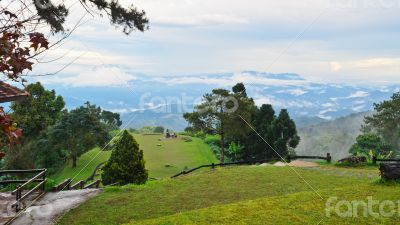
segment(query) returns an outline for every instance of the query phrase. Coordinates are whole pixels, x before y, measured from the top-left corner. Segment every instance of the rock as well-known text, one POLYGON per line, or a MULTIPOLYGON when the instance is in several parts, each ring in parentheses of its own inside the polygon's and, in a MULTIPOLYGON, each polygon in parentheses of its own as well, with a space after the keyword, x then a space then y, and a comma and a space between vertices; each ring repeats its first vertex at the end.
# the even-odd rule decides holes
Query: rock
POLYGON ((400 180, 400 163, 381 163, 379 168, 381 175, 382 178, 390 180, 400 180))
POLYGON ((345 158, 338 161, 339 163, 343 164, 347 164, 358 165, 366 163, 367 160, 365 156, 352 156, 345 158))

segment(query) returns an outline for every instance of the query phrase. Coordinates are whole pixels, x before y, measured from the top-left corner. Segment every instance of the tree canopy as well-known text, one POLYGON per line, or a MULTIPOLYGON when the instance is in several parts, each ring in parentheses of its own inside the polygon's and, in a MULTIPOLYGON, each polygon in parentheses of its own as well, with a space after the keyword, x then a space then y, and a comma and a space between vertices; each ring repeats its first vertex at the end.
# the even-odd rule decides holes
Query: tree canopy
POLYGON ((25 89, 30 95, 26 98, 20 101, 13 102, 10 107, 12 111, 12 116, 20 128, 22 128, 25 137, 31 138, 36 137, 43 131, 48 127, 54 125, 61 115, 61 111, 64 109, 65 103, 63 99, 60 95, 56 95, 55 90, 46 90, 39 82, 32 84, 28 85, 25 89))
POLYGON ((375 103, 374 106, 375 113, 371 116, 366 117, 364 121, 365 125, 363 127, 363 132, 375 132, 379 135, 388 143, 394 147, 398 149, 400 148, 400 92, 392 94, 391 99, 384 101, 380 103, 375 103))
POLYGON ((231 92, 224 89, 215 89, 210 93, 205 94, 202 103, 196 106, 192 113, 186 113, 182 116, 188 121, 189 125, 185 130, 189 132, 200 132, 208 134, 218 134, 220 138, 220 150, 219 154, 221 163, 225 162, 225 145, 229 144, 227 155, 230 160, 236 161, 240 159, 252 160, 259 159, 264 159, 274 157, 278 157, 277 153, 283 157, 288 156, 290 148, 295 148, 300 141, 294 121, 290 117, 286 109, 282 109, 277 117, 272 105, 262 105, 259 109, 255 104, 253 100, 247 96, 246 89, 242 83, 238 83, 233 87, 231 92), (252 126, 271 146, 270 148, 251 128, 252 126))

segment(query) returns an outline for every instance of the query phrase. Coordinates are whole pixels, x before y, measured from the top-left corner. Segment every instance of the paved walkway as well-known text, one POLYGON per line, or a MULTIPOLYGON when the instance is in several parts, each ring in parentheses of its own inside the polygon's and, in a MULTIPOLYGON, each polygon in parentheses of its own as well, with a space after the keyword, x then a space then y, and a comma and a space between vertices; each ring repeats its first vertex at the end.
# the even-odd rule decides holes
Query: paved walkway
POLYGON ((24 210, 12 224, 13 225, 50 225, 55 224, 57 219, 68 211, 78 206, 82 203, 91 198, 97 195, 101 191, 98 189, 86 189, 82 190, 77 190, 48 193, 34 204, 34 205, 24 210))

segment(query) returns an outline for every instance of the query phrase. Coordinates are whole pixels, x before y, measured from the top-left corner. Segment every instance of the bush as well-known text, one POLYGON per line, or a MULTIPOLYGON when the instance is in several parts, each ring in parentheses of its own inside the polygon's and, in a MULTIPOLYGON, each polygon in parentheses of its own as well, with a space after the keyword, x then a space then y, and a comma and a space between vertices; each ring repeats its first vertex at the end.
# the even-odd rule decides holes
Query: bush
POLYGON ((198 132, 194 134, 194 137, 201 138, 199 139, 204 139, 206 136, 207 135, 203 132, 198 132))
POLYGON ((148 176, 148 172, 145 168, 145 162, 143 156, 143 151, 139 150, 139 146, 133 137, 125 130, 123 133, 119 142, 115 144, 115 148, 111 155, 109 160, 103 168, 102 178, 103 184, 107 185, 115 183, 119 183, 121 185, 130 184, 128 183, 139 184, 144 184, 147 180, 148 176))
POLYGON ((216 135, 207 135, 204 140, 205 143, 209 145, 214 145, 219 146, 220 144, 220 137, 216 135))

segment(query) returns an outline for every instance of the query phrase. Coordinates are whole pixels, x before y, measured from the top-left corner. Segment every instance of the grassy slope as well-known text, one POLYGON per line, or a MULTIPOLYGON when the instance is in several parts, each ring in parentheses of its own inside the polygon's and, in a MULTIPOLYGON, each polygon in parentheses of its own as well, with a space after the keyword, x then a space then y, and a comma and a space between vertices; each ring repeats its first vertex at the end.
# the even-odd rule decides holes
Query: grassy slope
MULTIPOLYGON (((220 206, 216 206, 177 214, 173 215, 149 220, 143 220, 129 223, 129 225, 174 224, 174 225, 197 224, 372 224, 398 224, 399 217, 391 217, 387 218, 382 216, 377 218, 371 217, 365 218, 361 207, 357 210, 358 217, 341 218, 334 213, 334 208, 330 217, 326 217, 326 201, 331 196, 336 196, 340 200, 360 200, 367 202, 368 196, 374 196, 374 200, 390 200, 397 202, 400 194, 393 191, 399 187, 388 187, 365 185, 359 185, 355 191, 353 187, 349 187, 338 189, 326 190, 319 192, 324 199, 317 198, 313 192, 309 191, 281 196, 258 199, 220 206)), ((379 212, 378 207, 374 207, 374 212, 379 212)), ((343 207, 342 212, 347 210, 343 207)))
POLYGON ((168 177, 180 172, 186 167, 190 168, 205 164, 209 164, 217 161, 209 146, 200 139, 196 138, 192 138, 193 142, 185 142, 179 137, 176 139, 164 139, 162 135, 147 135, 135 134, 134 136, 140 145, 140 149, 143 149, 146 162, 146 167, 150 173, 150 177, 168 177), (171 167, 166 167, 166 164, 171 165, 171 167), (161 144, 161 147, 156 145, 161 144))
MULTIPOLYGON (((110 188, 100 195, 68 213, 59 223, 64 224, 102 224, 141 223, 160 224, 191 224, 195 223, 212 224, 239 224, 265 224, 269 221, 277 223, 275 219, 282 219, 282 221, 295 221, 302 223, 309 221, 314 222, 324 217, 323 207, 325 203, 289 168, 265 167, 233 167, 201 172, 176 179, 152 182, 142 186, 131 186, 120 188, 110 188)), ((330 176, 320 171, 297 169, 308 182, 324 197, 331 195, 336 195, 351 199, 356 197, 363 200, 367 194, 382 199, 399 199, 400 193, 395 191, 398 187, 383 187, 373 184, 366 178, 355 179, 337 176, 330 176), (337 187, 346 187, 343 189, 334 189, 337 187)))
POLYGON ((58 182, 60 182, 68 178, 74 178, 74 182, 81 180, 83 180, 89 177, 92 173, 94 169, 98 164, 102 162, 107 161, 111 154, 111 151, 102 151, 101 153, 99 148, 95 148, 83 154, 79 159, 78 159, 76 168, 72 168, 71 163, 70 163, 63 168, 63 170, 56 174, 51 177, 56 180, 58 182), (97 156, 91 163, 90 161, 97 155, 97 156))
MULTIPOLYGON (((134 137, 138 141, 140 148, 144 150, 144 155, 146 162, 146 167, 150 172, 150 177, 169 177, 183 170, 185 166, 192 168, 204 164, 208 164, 217 161, 209 146, 200 139, 194 137, 192 142, 184 142, 181 138, 164 140, 162 135, 147 135, 135 134, 134 137), (166 163, 173 167, 165 167, 166 163), (161 146, 157 146, 157 144, 161 144, 161 146), (163 141, 158 141, 159 138, 163 141)), ((63 170, 51 177, 59 182, 69 178, 77 177, 73 180, 76 181, 89 177, 96 166, 100 163, 108 160, 111 154, 111 151, 104 151, 99 154, 100 148, 96 148, 81 156, 78 160, 76 168, 72 168, 70 164, 66 165, 63 170), (88 166, 87 164, 97 153, 98 155, 88 166)))

